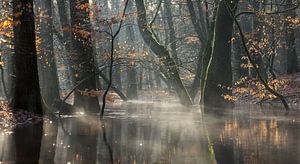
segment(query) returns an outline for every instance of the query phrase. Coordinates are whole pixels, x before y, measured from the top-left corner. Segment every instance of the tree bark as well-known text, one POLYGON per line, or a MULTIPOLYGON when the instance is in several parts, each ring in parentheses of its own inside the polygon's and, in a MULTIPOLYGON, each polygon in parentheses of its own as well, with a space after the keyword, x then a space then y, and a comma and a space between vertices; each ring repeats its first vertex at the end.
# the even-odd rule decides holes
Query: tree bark
POLYGON ((238 0, 231 1, 227 0, 223 0, 219 2, 214 28, 212 42, 212 49, 210 57, 208 61, 207 69, 204 76, 205 76, 202 92, 201 100, 202 104, 206 107, 214 107, 221 108, 231 106, 233 105, 233 103, 224 99, 223 96, 227 94, 231 95, 230 91, 225 88, 231 87, 232 83, 232 78, 231 55, 231 47, 230 40, 232 35, 233 25, 233 19, 229 10, 226 6, 227 2, 230 6, 231 10, 236 10, 236 5, 238 4, 238 0))
POLYGON ((33 7, 33 0, 13 0, 13 11, 14 15, 13 19, 14 23, 14 47, 15 59, 14 57, 15 76, 16 76, 14 81, 13 96, 12 100, 11 105, 14 109, 20 109, 25 110, 41 115, 43 114, 42 107, 38 74, 35 35, 35 27, 33 7))
POLYGON ((40 72, 41 92, 45 102, 46 103, 51 106, 52 106, 55 100, 59 100, 60 99, 59 88, 59 83, 58 79, 56 62, 53 50, 53 32, 52 1, 46 0, 44 0, 39 3, 40 7, 40 23, 41 21, 40 28, 40 32, 39 37, 41 38, 40 55, 38 62, 40 72))
MULTIPOLYGON (((69 61, 70 59, 74 65, 72 65, 74 79, 76 84, 84 78, 89 75, 94 73, 94 67, 93 50, 91 42, 91 27, 89 15, 89 9, 87 8, 82 9, 78 6, 90 3, 88 0, 80 0, 76 1, 70 1, 71 28, 72 34, 72 44, 76 52, 70 55, 69 61)), ((90 97, 81 95, 80 92, 75 92, 74 101, 74 106, 78 108, 82 108, 89 112, 95 113, 100 111, 99 100, 98 102, 98 97, 90 97)), ((88 90, 96 90, 96 82, 95 77, 87 81, 82 85, 78 89, 82 91, 88 90)))

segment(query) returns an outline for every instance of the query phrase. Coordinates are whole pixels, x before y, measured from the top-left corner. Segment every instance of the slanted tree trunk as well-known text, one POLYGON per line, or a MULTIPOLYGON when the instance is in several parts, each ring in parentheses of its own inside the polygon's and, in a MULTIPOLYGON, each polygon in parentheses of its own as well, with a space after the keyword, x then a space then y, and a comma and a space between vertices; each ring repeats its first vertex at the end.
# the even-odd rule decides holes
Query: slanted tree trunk
POLYGON ((224 99, 223 95, 229 94, 230 96, 231 92, 225 88, 227 87, 231 87, 232 83, 232 78, 231 55, 231 43, 229 42, 232 36, 233 24, 233 19, 231 15, 229 10, 226 6, 226 3, 228 3, 232 10, 236 10, 236 5, 238 4, 238 0, 231 1, 227 0, 220 1, 218 6, 214 28, 212 40, 212 49, 210 57, 207 64, 207 69, 204 73, 204 81, 202 91, 201 99, 202 105, 206 107, 218 107, 220 108, 230 106, 232 105, 232 103, 224 99))
POLYGON ((179 74, 179 70, 174 59, 171 56, 168 50, 163 46, 154 38, 153 34, 149 29, 147 24, 146 11, 143 0, 135 0, 137 8, 138 14, 138 18, 137 18, 141 35, 142 35, 144 41, 154 53, 155 54, 160 58, 162 65, 161 69, 163 73, 168 79, 168 80, 174 88, 179 98, 181 103, 184 105, 191 105, 193 104, 191 99, 185 87, 182 82, 179 74))
MULTIPOLYGON (((72 44, 76 52, 70 55, 69 61, 70 59, 74 65, 72 65, 74 79, 76 84, 86 77, 95 72, 94 67, 93 53, 92 52, 93 50, 91 42, 91 27, 89 15, 89 9, 87 8, 81 9, 80 5, 88 4, 90 2, 87 0, 79 0, 75 1, 70 1, 71 30, 72 32, 72 44)), ((75 92, 74 102, 74 106, 78 108, 82 108, 89 112, 99 112, 100 108, 99 104, 98 97, 94 97, 84 96, 79 92, 75 92)), ((88 80, 84 83, 78 87, 78 90, 85 91, 96 90, 96 82, 95 77, 88 80)))
POLYGON ((13 62, 15 69, 15 78, 13 87, 13 96, 12 100, 11 105, 14 109, 21 109, 25 110, 41 115, 43 114, 42 107, 38 74, 37 61, 36 47, 35 36, 35 27, 33 7, 33 0, 13 0, 14 26, 14 49, 15 57, 13 62))

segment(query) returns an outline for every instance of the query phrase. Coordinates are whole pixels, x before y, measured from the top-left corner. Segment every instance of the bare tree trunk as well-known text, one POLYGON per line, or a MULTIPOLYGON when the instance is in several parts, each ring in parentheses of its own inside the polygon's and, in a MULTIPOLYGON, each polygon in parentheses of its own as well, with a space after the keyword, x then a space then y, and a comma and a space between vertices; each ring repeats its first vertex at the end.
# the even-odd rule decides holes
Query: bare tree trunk
POLYGON ((57 71, 56 62, 53 50, 53 30, 52 7, 52 1, 47 0, 43 0, 37 5, 40 5, 40 12, 44 14, 40 14, 41 18, 40 19, 41 24, 40 25, 40 32, 39 36, 41 39, 40 54, 40 58, 38 61, 40 73, 41 91, 43 97, 46 104, 51 105, 53 105, 54 101, 60 99, 59 90, 59 85, 57 71))
MULTIPOLYGON (((291 74, 294 73, 299 72, 299 65, 297 57, 296 50, 295 36, 294 31, 291 24, 287 22, 285 27, 286 29, 285 33, 286 32, 287 58, 287 74, 291 74)), ((290 17, 291 19, 295 19, 296 15, 295 10, 292 10, 287 12, 287 17, 290 17)), ((291 8, 293 1, 291 0, 287 0, 286 3, 286 8, 291 8)))
POLYGON ((231 55, 231 47, 230 40, 232 35, 233 25, 233 19, 229 10, 226 6, 226 3, 230 4, 230 10, 236 10, 236 5, 238 4, 238 0, 231 1, 227 0, 223 0, 219 3, 215 22, 212 43, 212 49, 210 58, 208 61, 207 69, 204 73, 204 81, 201 98, 202 105, 206 107, 218 107, 222 108, 223 107, 232 106, 232 102, 228 101, 223 98, 223 95, 229 94, 230 96, 231 92, 225 88, 231 87, 232 83, 232 78, 231 55))
POLYGON ((13 13, 20 13, 23 15, 14 14, 14 46, 15 56, 14 60, 15 74, 16 77, 14 82, 13 95, 11 106, 15 109, 21 109, 33 112, 33 113, 43 115, 39 83, 37 63, 36 47, 35 36, 35 28, 33 6, 33 0, 13 0, 13 13))
MULTIPOLYGON (((70 1, 71 28, 72 34, 72 44, 76 52, 71 55, 69 59, 75 64, 72 66, 74 79, 76 83, 80 82, 84 78, 89 75, 95 73, 94 64, 94 60, 92 51, 93 51, 91 40, 91 27, 89 15, 89 9, 87 8, 81 9, 79 6, 83 4, 89 4, 88 0, 81 0, 77 1, 70 1)), ((74 106, 78 108, 82 108, 89 112, 95 113, 100 111, 99 100, 98 102, 98 97, 92 97, 84 96, 79 92, 75 92, 74 102, 74 106)), ((96 90, 96 81, 95 77, 93 77, 80 86, 78 89, 82 91, 96 90)))

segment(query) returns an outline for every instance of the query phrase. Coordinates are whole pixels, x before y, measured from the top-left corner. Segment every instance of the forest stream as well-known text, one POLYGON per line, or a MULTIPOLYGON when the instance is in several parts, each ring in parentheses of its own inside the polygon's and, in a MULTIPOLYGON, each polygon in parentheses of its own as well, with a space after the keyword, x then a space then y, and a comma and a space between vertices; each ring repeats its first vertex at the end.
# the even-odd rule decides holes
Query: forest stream
POLYGON ((12 132, 3 132, 0 136, 0 156, 3 163, 15 163, 15 161, 21 161, 29 163, 36 161, 40 163, 64 163, 68 164, 79 163, 85 164, 94 162, 99 163, 128 163, 132 164, 147 163, 186 163, 197 164, 222 163, 226 164, 243 163, 280 163, 295 164, 300 162, 299 151, 300 147, 299 132, 300 125, 299 112, 293 111, 286 117, 284 112, 277 109, 262 109, 258 106, 253 105, 238 107, 234 109, 229 109, 219 115, 211 114, 202 115, 196 107, 188 112, 177 104, 169 104, 145 102, 125 103, 118 109, 109 109, 101 122, 97 116, 77 115, 63 115, 60 123, 56 124, 55 121, 45 120, 43 124, 38 124, 24 128, 16 129, 12 132), (28 144, 32 144, 29 150, 28 144))

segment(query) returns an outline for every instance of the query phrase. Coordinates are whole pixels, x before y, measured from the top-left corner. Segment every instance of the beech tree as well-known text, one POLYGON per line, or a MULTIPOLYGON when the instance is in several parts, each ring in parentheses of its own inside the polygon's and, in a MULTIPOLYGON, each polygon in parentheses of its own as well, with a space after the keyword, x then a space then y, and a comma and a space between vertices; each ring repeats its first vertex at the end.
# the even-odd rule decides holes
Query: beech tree
MULTIPOLYGON (((31 112, 35 114, 42 115, 43 113, 39 82, 37 60, 35 29, 34 13, 32 0, 13 0, 13 7, 14 41, 14 52, 13 65, 15 78, 12 82, 12 95, 11 107, 16 110, 23 110, 31 112)), ((35 125, 26 128, 15 128, 14 131, 13 136, 16 148, 16 163, 38 163, 42 136, 43 136, 43 122, 40 122, 35 125)))
POLYGON ((39 37, 41 41, 39 49, 40 49, 39 60, 38 59, 41 90, 41 92, 42 96, 45 102, 48 106, 53 106, 55 102, 56 101, 60 99, 60 93, 56 61, 54 54, 53 32, 53 28, 52 1, 50 0, 44 0, 36 2, 38 7, 39 7, 39 14, 40 26, 39 30, 40 32, 38 36, 39 37))
POLYGON ((15 79, 13 81, 13 95, 11 105, 14 109, 20 109, 30 111, 36 114, 43 115, 42 106, 39 82, 37 62, 36 44, 35 35, 35 27, 33 7, 33 0, 13 0, 13 11, 14 15, 13 19, 14 23, 14 57, 13 62, 15 79))
POLYGON ((231 1, 227 0, 221 0, 217 5, 217 9, 215 18, 212 32, 211 47, 211 54, 205 58, 208 58, 207 63, 203 63, 206 68, 203 73, 201 96, 201 104, 207 107, 225 107, 233 103, 224 99, 223 95, 230 94, 230 91, 225 88, 232 86, 232 78, 231 55, 231 43, 229 42, 232 36, 233 26, 233 19, 230 10, 236 11, 238 0, 231 1), (226 3, 229 4, 230 8, 227 8, 226 3))
MULTIPOLYGON (((83 6, 90 3, 88 0, 79 0, 75 1, 70 1, 70 8, 71 24, 72 38, 71 42, 74 49, 73 53, 69 55, 72 66, 71 66, 73 74, 73 78, 75 83, 79 83, 83 79, 89 75, 95 73, 95 65, 93 55, 93 50, 91 40, 91 25, 89 15, 89 9, 83 6)), ((91 97, 82 95, 81 93, 77 91, 74 98, 74 106, 76 107, 85 109, 88 112, 99 112, 100 108, 99 104, 98 97, 91 97)), ((78 87, 78 90, 85 91, 96 90, 96 83, 95 76, 86 81, 78 87)))

